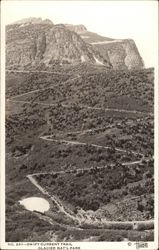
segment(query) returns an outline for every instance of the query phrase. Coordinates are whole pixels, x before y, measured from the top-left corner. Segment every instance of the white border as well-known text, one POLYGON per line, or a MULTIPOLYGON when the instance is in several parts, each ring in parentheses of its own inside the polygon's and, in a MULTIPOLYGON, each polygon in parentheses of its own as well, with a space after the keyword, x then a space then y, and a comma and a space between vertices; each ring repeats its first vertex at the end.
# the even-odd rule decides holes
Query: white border
POLYGON ((0 226, 0 231, 1 249, 5 249, 6 245, 4 245, 5 239, 5 193, 5 28, 3 16, 3 10, 4 8, 3 3, 1 3, 1 86, 0 91, 1 89, 0 102, 0 133, 0 165, 1 173, 0 178, 1 176, 0 182, 1 186, 0 191, 1 198, 0 207, 1 215, 0 217, 1 221, 0 226))

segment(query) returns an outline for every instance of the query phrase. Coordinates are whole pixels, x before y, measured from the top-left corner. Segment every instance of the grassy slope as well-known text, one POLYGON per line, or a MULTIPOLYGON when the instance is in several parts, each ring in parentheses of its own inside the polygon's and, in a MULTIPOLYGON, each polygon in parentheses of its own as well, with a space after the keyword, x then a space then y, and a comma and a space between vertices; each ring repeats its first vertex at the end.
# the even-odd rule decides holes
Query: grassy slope
MULTIPOLYGON (((18 200, 33 194, 39 195, 39 191, 26 181, 26 175, 34 172, 56 170, 63 169, 63 166, 69 168, 85 166, 90 166, 87 160, 88 156, 84 148, 61 145, 43 141, 37 137, 44 131, 49 135, 50 132, 46 122, 48 118, 52 120, 54 126, 53 129, 54 133, 61 133, 73 130, 75 131, 92 128, 104 128, 109 125, 117 125, 117 123, 123 124, 121 127, 114 130, 109 130, 109 138, 105 128, 103 134, 95 132, 93 135, 77 136, 77 140, 84 140, 88 142, 94 142, 98 141, 99 144, 106 141, 110 146, 115 145, 120 147, 140 150, 144 153, 148 152, 153 154, 152 143, 153 145, 153 122, 152 118, 147 118, 148 120, 144 122, 141 115, 135 114, 124 114, 116 112, 106 112, 77 109, 76 105, 73 109, 65 109, 58 105, 54 108, 43 107, 34 103, 30 105, 28 104, 21 105, 21 110, 17 112, 17 106, 11 104, 9 108, 9 113, 6 125, 6 148, 7 154, 6 158, 7 164, 6 168, 7 198, 12 200, 7 202, 7 239, 10 240, 14 239, 23 241, 27 236, 19 232, 19 224, 24 220, 22 231, 29 233, 33 229, 35 233, 31 238, 35 240, 42 235, 43 220, 38 229, 32 228, 35 222, 31 222, 29 212, 23 212, 21 215, 21 209, 18 205, 18 200), (125 122, 130 122, 132 125, 124 126, 125 122), (136 122, 137 117, 141 117, 141 121, 136 122), (125 139, 125 134, 130 137, 125 139), (15 236, 10 232, 15 231, 15 236), (11 207, 14 207, 11 213, 11 207), (135 148, 131 147, 135 144, 135 148)), ((62 94, 66 94, 67 102, 84 103, 92 106, 93 102, 97 100, 97 105, 103 107, 110 103, 111 107, 144 110, 148 111, 152 110, 153 88, 153 73, 150 69, 142 71, 124 72, 117 72, 109 74, 102 73, 96 75, 84 77, 68 84, 66 88, 58 86, 62 94), (129 100, 133 100, 134 97, 142 103, 132 101, 130 107, 127 107, 126 102, 121 102, 126 95, 130 95, 129 100), (117 101, 113 103, 113 93, 118 97, 117 101), (98 91, 102 88, 103 91, 98 91)), ((33 89, 41 84, 44 86, 44 79, 48 85, 62 83, 64 78, 57 77, 54 84, 52 76, 44 74, 27 76, 24 77, 18 74, 11 74, 7 76, 7 93, 8 97, 14 94, 18 94, 19 88, 21 89, 21 93, 33 89), (27 86, 30 82, 30 87, 27 86)), ((60 228, 59 236, 63 237, 61 231, 64 228, 60 228)), ((141 233, 139 233, 136 239, 141 239, 141 233)), ((113 231, 114 236, 111 239, 118 240, 113 231)), ((67 134, 62 138, 70 139, 67 134)), ((89 237, 93 233, 87 231, 89 237)), ((46 99, 46 103, 49 95, 47 92, 46 99)), ((137 187, 133 192, 135 193, 139 188, 137 187)), ((74 233, 68 231, 69 236, 74 233)), ((96 155, 95 150, 91 157, 96 155)), ((145 233, 144 239, 149 236, 145 233)), ((43 237, 47 240, 48 234, 43 237)), ((56 101, 59 97, 54 95, 56 101)), ((146 167, 150 170, 150 165, 146 167)), ((96 165, 96 156, 94 162, 96 165)), ((142 174, 146 171, 143 169, 142 174)), ((46 231, 49 230, 47 225, 46 231)), ((118 193, 115 189, 114 193, 118 193)), ((128 238, 132 238, 131 234, 128 238)))
POLYGON ((65 85, 64 81, 59 82, 58 88, 56 84, 56 79, 52 84, 52 88, 43 90, 40 92, 31 93, 31 94, 17 98, 17 100, 42 102, 47 103, 60 103, 72 105, 72 104, 77 105, 79 104, 94 107, 115 108, 120 109, 133 110, 149 112, 153 110, 153 95, 154 97, 153 88, 153 69, 143 69, 145 70, 125 71, 115 71, 107 73, 103 71, 102 73, 96 74, 87 75, 69 82, 68 81, 65 85))

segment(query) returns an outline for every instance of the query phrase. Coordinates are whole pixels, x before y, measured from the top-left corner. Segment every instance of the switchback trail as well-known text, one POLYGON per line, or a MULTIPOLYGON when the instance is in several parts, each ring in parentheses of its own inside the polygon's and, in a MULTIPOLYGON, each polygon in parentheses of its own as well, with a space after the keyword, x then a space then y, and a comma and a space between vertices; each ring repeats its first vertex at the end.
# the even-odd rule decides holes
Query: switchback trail
MULTIPOLYGON (((43 187, 39 185, 37 181, 34 177, 39 175, 42 174, 49 174, 47 173, 36 173, 31 175, 27 175, 27 177, 33 185, 37 187, 40 191, 42 193, 50 198, 57 206, 60 212, 61 212, 74 221, 79 226, 85 221, 87 221, 87 223, 94 224, 94 222, 90 222, 90 218, 88 218, 83 215, 83 219, 77 215, 75 215, 70 211, 64 207, 60 200, 55 197, 54 195, 50 195, 43 187)), ((39 102, 31 101, 13 100, 16 98, 27 95, 33 93, 53 88, 60 84, 56 84, 49 87, 42 88, 40 89, 34 90, 14 96, 10 97, 11 98, 7 101, 18 103, 26 103, 30 104, 33 103, 46 106, 57 106, 57 104, 51 104, 39 102)), ((141 114, 153 115, 153 113, 151 112, 147 112, 135 110, 129 110, 112 108, 94 107, 78 104, 77 107, 94 110, 112 111, 124 113, 141 114)), ((138 225, 143 223, 147 225, 148 225, 154 222, 154 220, 140 221, 107 221, 102 219, 103 223, 107 225, 112 225, 112 226, 117 224, 128 225, 138 225)), ((74 145, 87 145, 86 143, 74 141, 62 140, 58 140, 50 138, 47 137, 49 136, 40 136, 41 139, 60 143, 64 143, 74 145)), ((30 71, 10 70, 5 70, 8 72, 29 73, 40 73, 38 72, 45 73, 59 75, 63 75, 63 76, 67 75, 71 76, 69 74, 65 74, 56 72, 46 71, 30 71)), ((139 155, 142 157, 140 160, 131 162, 122 163, 122 165, 134 165, 140 163, 144 157, 144 155, 140 153, 137 153, 133 151, 130 152, 135 155, 139 155)), ((66 83, 77 79, 81 77, 83 77, 77 74, 74 78, 66 80, 61 84, 66 84, 66 83)), ((108 147, 95 144, 89 144, 92 146, 98 148, 103 148, 107 149, 112 147, 108 147)), ((72 105, 64 104, 60 104, 62 107, 67 108, 72 108, 72 105)), ((116 151, 123 152, 127 152, 126 150, 115 148, 116 151)), ((48 218, 43 218, 50 222, 51 225, 53 221, 48 218)), ((66 172, 62 171, 59 171, 59 173, 63 174, 66 172)), ((82 169, 77 169, 77 171, 82 171, 82 169)), ((74 229, 76 228, 77 227, 70 227, 74 229)), ((102 223, 100 223, 95 224, 98 225, 102 223)), ((99 168, 103 168, 101 167, 96 167, 99 168)), ((91 130, 86 130, 89 131, 91 130)))
POLYGON ((71 76, 71 74, 64 73, 52 71, 38 70, 12 70, 6 69, 6 72, 10 72, 13 73, 11 72, 16 73, 45 73, 49 74, 50 72, 50 74, 61 75, 66 76, 64 75, 69 76, 71 76))
MULTIPOLYGON (((40 136, 40 139, 47 140, 47 141, 51 141, 59 143, 62 143, 74 145, 80 145, 85 146, 89 144, 86 143, 84 142, 72 141, 60 139, 59 140, 50 138, 47 138, 50 136, 40 136)), ((107 146, 103 146, 95 144, 90 144, 88 145, 98 148, 111 149, 111 147, 107 146)), ((116 148, 113 148, 117 151, 127 153, 129 152, 126 150, 114 147, 116 148)), ((135 155, 141 155, 139 156, 144 157, 144 155, 140 153, 138 153, 134 151, 128 151, 130 152, 135 155)), ((138 163, 141 162, 142 158, 140 161, 137 161, 138 163)), ((134 165, 134 162, 133 163, 134 165)))
MULTIPOLYGON (((97 227, 98 228, 103 225, 109 226, 113 228, 114 226, 119 225, 123 225, 127 226, 129 225, 133 228, 131 229, 135 229, 139 226, 144 224, 145 225, 149 228, 149 226, 153 227, 154 220, 136 221, 107 221, 107 220, 102 218, 102 219, 97 218, 94 216, 86 215, 85 213, 83 214, 79 213, 81 214, 74 215, 76 214, 71 214, 71 211, 67 211, 66 209, 60 201, 54 195, 50 195, 41 185, 40 186, 35 178, 35 177, 39 175, 45 175, 53 173, 65 174, 65 171, 61 170, 63 171, 44 172, 36 173, 28 175, 27 176, 31 183, 37 187, 42 193, 50 198, 57 206, 60 212, 64 213, 67 217, 73 220, 79 227, 84 223, 89 223, 92 225, 96 225, 97 227)), ((74 141, 61 140, 57 140, 46 138, 49 136, 40 136, 41 139, 52 141, 60 143, 63 143, 75 145, 88 145, 85 143, 74 141)), ((131 151, 133 154, 142 156, 142 158, 138 161, 130 162, 126 163, 122 163, 122 165, 134 165, 141 162, 144 157, 144 155, 131 151)), ((107 149, 111 147, 107 147, 99 145, 94 144, 90 144, 91 146, 99 148, 103 148, 107 149)), ((122 152, 127 152, 126 150, 115 148, 115 150, 122 152)), ((86 170, 84 169, 76 169, 77 172, 86 170)), ((97 167, 97 169, 106 168, 108 167, 106 166, 104 167, 97 167)), ((69 173, 73 173, 73 170, 70 170, 69 173)), ((90 167, 85 169, 90 170, 90 167)))
MULTIPOLYGON (((114 227, 112 226, 119 225, 131 225, 132 227, 133 228, 143 223, 147 225, 148 226, 153 224, 153 220, 141 221, 122 221, 124 222, 118 221, 108 221, 105 219, 100 219, 99 223, 99 219, 93 216, 85 215, 86 214, 81 214, 73 215, 75 214, 70 214, 70 211, 68 212, 63 205, 54 195, 50 195, 41 185, 40 186, 35 178, 35 177, 39 175, 45 175, 53 173, 63 174, 67 173, 66 172, 62 170, 62 171, 45 172, 36 173, 29 175, 27 175, 27 177, 31 182, 34 185, 45 195, 47 195, 57 206, 60 212, 64 213, 65 215, 77 223, 77 225, 81 226, 84 222, 97 225, 97 227, 103 223, 102 225, 108 225, 114 227)), ((46 140, 53 141, 61 143, 64 143, 76 145, 88 145, 85 143, 75 141, 59 140, 50 139, 46 136, 42 136, 39 138, 46 140)), ((132 152, 133 154, 142 156, 142 158, 138 161, 130 162, 126 163, 122 163, 122 165, 134 165, 138 163, 141 163, 142 159, 145 155, 137 153, 133 151, 132 152)), ((99 145, 94 144, 90 144, 91 146, 99 148, 103 148, 107 149, 112 147, 107 147, 99 145)), ((75 170, 78 172, 86 170, 90 170, 90 168, 88 168, 82 169, 80 168, 75 170)), ((115 150, 122 152, 127 152, 126 150, 115 148, 115 150)), ((107 168, 107 166, 103 166, 105 167, 97 167, 97 169, 107 168)), ((69 173, 73 173, 74 170, 69 170, 69 173)))
MULTIPOLYGON (((95 107, 87 106, 79 104, 78 105, 76 104, 79 108, 82 108, 94 110, 98 110, 105 111, 105 112, 110 111, 124 113, 141 114, 149 115, 153 116, 153 113, 151 112, 147 112, 132 110, 119 109, 109 108, 95 107)), ((46 106, 55 106, 56 108, 57 104, 58 103, 47 103, 31 101, 13 100, 13 99, 18 96, 13 96, 12 99, 8 99, 9 102, 18 103, 23 103, 32 104, 30 103, 46 106)), ((71 108, 74 106, 66 104, 61 104, 60 102, 60 106, 64 107, 65 108, 71 108)), ((51 89, 51 87, 50 87, 47 89, 51 89)), ((31 91, 34 92, 38 92, 36 91, 31 91)), ((27 95, 29 93, 28 91, 27 95)), ((24 94, 23 94, 21 95, 26 95, 24 94)), ((38 91, 40 91, 39 89, 38 91)))
MULTIPOLYGON (((57 200, 57 199, 54 195, 50 195, 44 188, 39 185, 33 176, 37 175, 39 174, 34 174, 32 175, 27 175, 27 177, 31 182, 34 185, 45 195, 47 195, 57 206, 60 212, 64 213, 64 214, 75 222, 76 222, 78 226, 80 226, 85 222, 92 224, 97 225, 97 227, 101 225, 101 222, 99 223, 98 217, 92 221, 92 219, 88 216, 77 215, 73 215, 66 211, 65 207, 63 206, 61 202, 57 200)), ((99 220, 102 221, 103 224, 102 225, 113 226, 111 227, 118 225, 124 225, 126 226, 131 225, 133 229, 136 226, 142 225, 143 224, 148 226, 150 225, 152 226, 154 222, 154 220, 135 221, 108 221, 103 219, 99 220)), ((50 224, 52 224, 52 220, 51 220, 47 218, 46 217, 47 222, 49 220, 50 224)), ((77 228, 78 230, 78 227, 76 227, 71 226, 69 227, 75 229, 77 228)), ((42 174, 41 172, 40 174, 42 174)))
MULTIPOLYGON (((33 93, 38 92, 49 89, 55 89, 53 88, 60 85, 58 84, 56 84, 49 87, 42 88, 40 89, 34 90, 24 93, 18 95, 12 96, 9 99, 8 97, 8 101, 20 103, 35 103, 40 105, 49 106, 55 106, 58 104, 49 104, 40 102, 24 101, 12 100, 14 99, 23 96, 33 93)), ((152 116, 154 114, 151 112, 140 111, 134 110, 128 110, 122 109, 108 108, 94 107, 78 104, 77 106, 81 107, 79 108, 84 108, 88 109, 97 110, 110 111, 114 111, 124 113, 141 114, 148 114, 152 116)), ((70 74, 64 74, 56 72, 44 71, 29 71, 7 70, 5 71, 10 72, 33 73, 40 73, 38 72, 47 73, 63 75, 69 75, 70 77, 70 74)), ((76 74, 74 78, 69 79, 63 82, 62 84, 65 84, 71 81, 73 81, 77 79, 82 77, 83 75, 76 74)), ((61 106, 66 108, 70 108, 73 106, 65 104, 61 104, 61 106)))
POLYGON ((52 196, 42 187, 41 187, 32 175, 27 175, 27 177, 31 182, 31 183, 37 187, 42 193, 50 197, 50 198, 58 207, 60 212, 64 213, 65 214, 70 218, 74 220, 75 220, 75 217, 70 214, 65 210, 63 206, 55 197, 56 196, 52 196))
MULTIPOLYGON (((19 97, 34 93, 39 92, 45 90, 53 89, 57 86, 59 86, 59 84, 52 84, 51 86, 38 89, 29 91, 24 93, 13 96, 12 95, 9 99, 8 97, 9 101, 11 101, 16 98, 20 98, 19 97)), ((63 82, 62 84, 65 84, 69 82, 77 79, 81 77, 82 76, 77 75, 76 77, 69 79, 63 82)))

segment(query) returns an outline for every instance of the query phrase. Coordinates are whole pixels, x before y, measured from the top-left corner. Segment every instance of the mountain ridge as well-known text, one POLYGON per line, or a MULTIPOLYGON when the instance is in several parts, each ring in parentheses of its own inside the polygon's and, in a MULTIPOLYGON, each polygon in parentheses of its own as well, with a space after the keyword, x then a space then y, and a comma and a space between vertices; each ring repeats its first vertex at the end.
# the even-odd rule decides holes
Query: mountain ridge
POLYGON ((140 69, 144 67, 144 63, 143 60, 133 39, 117 39, 105 37, 95 33, 88 31, 85 27, 85 31, 81 33, 80 30, 78 33, 78 25, 69 25, 68 28, 75 31, 81 36, 84 41, 90 44, 95 48, 96 48, 98 52, 102 55, 104 59, 109 60, 115 70, 119 70, 119 69, 123 70, 128 69, 128 70, 133 69, 140 69))
POLYGON ((6 26, 6 67, 24 67, 27 65, 34 66, 42 63, 49 68, 51 65, 58 64, 63 65, 68 64, 89 63, 101 66, 105 66, 106 70, 112 69, 116 70, 123 69, 138 69, 143 68, 144 65, 135 43, 132 39, 115 39, 101 36, 95 33, 88 31, 84 25, 58 24, 53 24, 53 22, 47 19, 43 20, 40 18, 26 18, 6 26))

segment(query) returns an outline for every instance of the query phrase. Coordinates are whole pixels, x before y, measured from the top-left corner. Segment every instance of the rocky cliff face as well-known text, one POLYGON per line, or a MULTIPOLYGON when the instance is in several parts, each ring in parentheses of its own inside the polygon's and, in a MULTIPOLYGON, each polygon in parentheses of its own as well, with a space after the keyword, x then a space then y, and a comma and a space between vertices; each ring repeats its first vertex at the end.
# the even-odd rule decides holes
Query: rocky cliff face
POLYGON ((79 25, 77 25, 65 24, 65 27, 72 31, 73 31, 79 34, 85 33, 87 30, 85 26, 81 24, 79 25))
POLYGON ((98 43, 93 43, 93 46, 96 47, 96 48, 105 59, 109 60, 115 70, 124 69, 124 70, 127 69, 129 70, 134 69, 140 69, 144 67, 143 61, 133 40, 127 39, 125 40, 116 40, 98 43))
POLYGON ((110 62, 115 70, 126 69, 140 69, 144 67, 143 61, 136 46, 135 42, 131 39, 121 39, 119 40, 111 38, 101 36, 95 33, 87 31, 87 29, 86 28, 81 26, 81 25, 70 25, 68 28, 78 33, 84 41, 92 45, 93 45, 94 49, 96 49, 104 59, 110 62))
POLYGON ((52 21, 48 19, 42 20, 42 18, 39 18, 32 17, 28 18, 25 18, 21 20, 17 21, 11 24, 13 24, 13 25, 17 24, 21 25, 25 26, 23 25, 36 24, 41 24, 41 23, 45 24, 43 23, 48 24, 53 24, 53 22, 52 21))
POLYGON ((49 20, 43 20, 40 18, 27 18, 7 26, 6 29, 6 63, 7 67, 24 67, 28 65, 31 67, 36 65, 43 64, 47 67, 49 67, 55 63, 64 64, 90 63, 104 66, 108 69, 139 69, 143 67, 143 61, 133 40, 128 39, 126 40, 117 40, 110 38, 99 36, 98 34, 87 31, 86 27, 82 25, 62 25, 64 24, 55 25, 49 20))
POLYGON ((29 20, 31 19, 21 22, 15 23, 6 27, 6 65, 15 67, 19 66, 23 67, 27 65, 37 65, 43 62, 47 67, 54 63, 65 64, 72 63, 72 64, 84 62, 103 65, 107 68, 111 67, 110 63, 101 56, 99 52, 94 49, 92 45, 87 44, 77 33, 66 28, 65 25, 53 25, 52 23, 40 20, 29 20))

